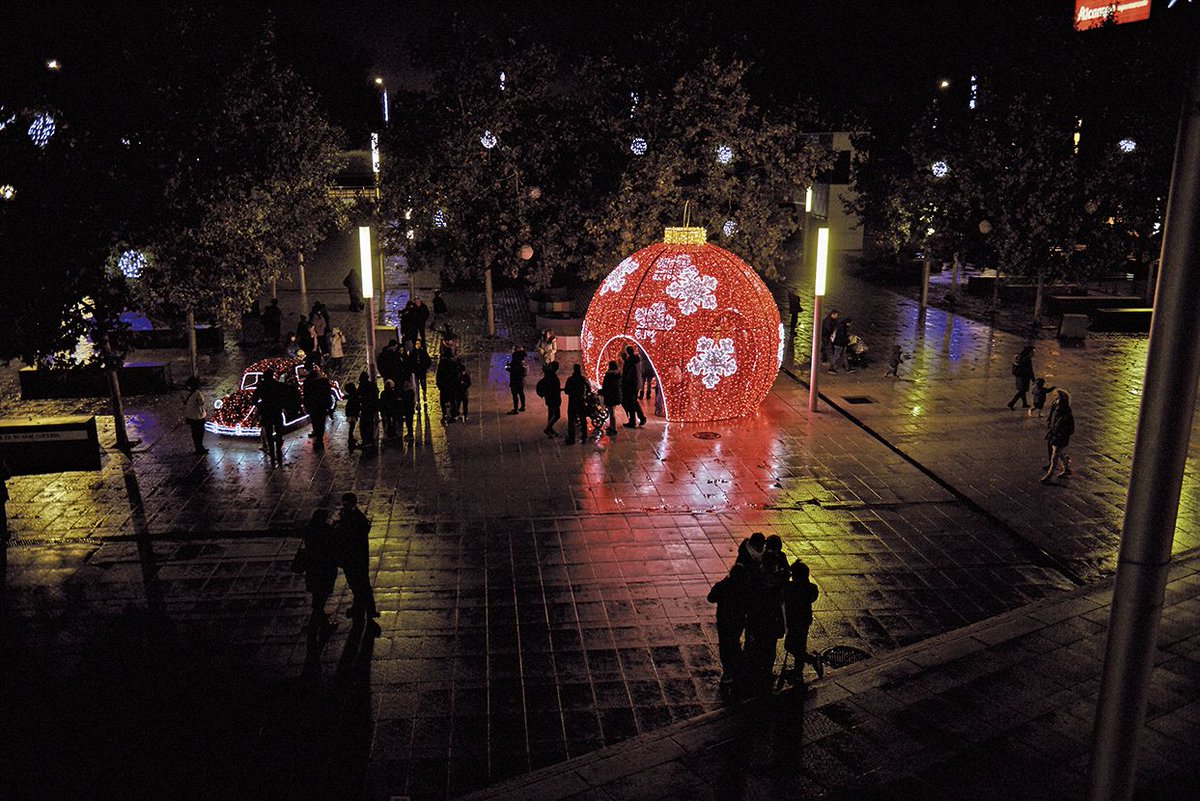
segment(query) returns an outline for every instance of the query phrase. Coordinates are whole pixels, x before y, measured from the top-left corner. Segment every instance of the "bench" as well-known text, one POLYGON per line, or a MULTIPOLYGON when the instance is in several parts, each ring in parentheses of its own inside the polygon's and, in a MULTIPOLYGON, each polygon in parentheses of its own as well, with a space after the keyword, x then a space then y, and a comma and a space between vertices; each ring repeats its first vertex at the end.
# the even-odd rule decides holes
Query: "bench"
MULTIPOLYGON (((104 397, 109 396, 109 387, 106 373, 94 368, 58 369, 40 369, 33 367, 24 367, 18 373, 21 396, 24 400, 57 398, 104 397)), ((161 394, 172 390, 172 380, 170 364, 165 362, 130 362, 119 368, 118 375, 123 395, 161 394)))
MULTIPOLYGON (((129 335, 130 344, 135 348, 146 349, 171 349, 188 347, 187 331, 183 326, 179 328, 157 328, 145 330, 130 330, 129 335)), ((197 348, 207 350, 220 350, 224 348, 224 334, 221 326, 212 326, 196 325, 197 348)))
POLYGON ((1050 314, 1090 314, 1096 310, 1108 308, 1138 308, 1144 306, 1144 300, 1140 296, 1106 295, 1050 295, 1047 300, 1047 309, 1050 314))
POLYGON ((978 296, 990 296, 998 278, 994 275, 973 275, 968 277, 965 290, 967 294, 978 296))
POLYGON ((1069 313, 1062 315, 1058 333, 1058 339, 1063 340, 1085 340, 1089 323, 1089 317, 1085 314, 1073 314, 1069 313))
POLYGON ((1092 315, 1092 330, 1099 331, 1122 332, 1149 332, 1153 309, 1142 307, 1132 308, 1105 308, 1096 310, 1092 315))

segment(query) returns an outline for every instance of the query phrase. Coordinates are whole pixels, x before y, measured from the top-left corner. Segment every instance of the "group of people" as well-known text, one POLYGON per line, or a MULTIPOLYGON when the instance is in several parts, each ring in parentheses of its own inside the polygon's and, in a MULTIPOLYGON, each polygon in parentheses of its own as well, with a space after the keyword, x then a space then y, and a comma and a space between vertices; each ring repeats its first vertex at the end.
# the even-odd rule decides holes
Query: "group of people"
POLYGON ((338 569, 342 570, 353 596, 352 604, 345 614, 359 625, 365 624, 371 634, 380 634, 380 629, 375 619, 379 616, 370 580, 369 561, 369 544, 370 522, 357 505, 357 496, 350 491, 342 496, 341 507, 332 520, 327 509, 315 510, 304 534, 303 543, 293 563, 293 569, 304 574, 306 588, 311 595, 312 609, 307 628, 310 638, 316 639, 334 627, 324 608, 335 587, 338 569))
POLYGON ((808 635, 813 619, 812 607, 819 594, 818 586, 811 581, 808 565, 797 559, 789 565, 780 537, 754 532, 739 545, 736 560, 729 573, 711 588, 707 601, 715 604, 719 655, 722 667, 722 688, 743 689, 752 695, 768 691, 775 679, 774 671, 779 639, 784 638, 785 658, 779 682, 801 683, 804 664, 812 666, 818 677, 824 677, 824 664, 820 655, 808 652, 808 635), (786 670, 787 656, 793 657, 795 667, 786 670))
POLYGON ((290 372, 277 377, 271 369, 266 369, 255 386, 252 400, 258 414, 262 447, 269 457, 273 465, 282 464, 283 457, 284 411, 299 412, 297 405, 301 400, 309 417, 312 429, 310 436, 315 450, 320 451, 324 449, 326 424, 333 414, 334 396, 331 383, 319 364, 311 364, 299 388, 290 372))
MULTIPOLYGON (((611 439, 617 436, 617 407, 623 408, 626 418, 623 428, 635 428, 646 425, 647 419, 639 401, 653 393, 657 398, 656 407, 661 405, 661 393, 656 387, 653 372, 648 377, 642 366, 645 361, 635 346, 629 345, 621 352, 622 365, 615 360, 609 361, 597 394, 578 363, 573 365, 571 375, 560 384, 558 361, 551 361, 543 365, 541 378, 535 386, 536 393, 545 403, 548 418, 543 431, 549 439, 559 436, 555 426, 561 418, 562 396, 567 396, 567 445, 589 440, 589 420, 595 425, 594 435, 600 436, 600 425, 611 439)), ((518 414, 525 409, 524 385, 526 352, 518 346, 514 348, 506 367, 509 374, 513 408, 508 414, 518 414)))
POLYGON ((1041 417, 1050 393, 1054 392, 1055 396, 1046 415, 1047 421, 1045 436, 1047 460, 1042 467, 1043 473, 1039 481, 1044 484, 1053 483, 1057 470, 1057 478, 1072 475, 1069 447, 1075 428, 1070 393, 1064 388, 1047 385, 1045 377, 1036 377, 1033 362, 1035 347, 1028 344, 1012 360, 1015 394, 1006 406, 1012 411, 1019 400, 1030 416, 1035 413, 1041 417), (1028 400, 1032 393, 1032 405, 1028 400))

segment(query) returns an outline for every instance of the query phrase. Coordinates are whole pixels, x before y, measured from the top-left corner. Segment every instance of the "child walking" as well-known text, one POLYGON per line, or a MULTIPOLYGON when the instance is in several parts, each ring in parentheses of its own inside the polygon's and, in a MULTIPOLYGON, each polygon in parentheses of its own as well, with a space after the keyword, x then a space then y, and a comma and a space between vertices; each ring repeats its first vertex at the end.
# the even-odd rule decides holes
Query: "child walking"
POLYGON ((1038 418, 1042 416, 1047 397, 1050 392, 1057 388, 1054 386, 1045 386, 1045 377, 1040 377, 1035 379, 1034 385, 1032 389, 1032 399, 1033 403, 1028 412, 1029 417, 1033 415, 1036 410, 1038 418))

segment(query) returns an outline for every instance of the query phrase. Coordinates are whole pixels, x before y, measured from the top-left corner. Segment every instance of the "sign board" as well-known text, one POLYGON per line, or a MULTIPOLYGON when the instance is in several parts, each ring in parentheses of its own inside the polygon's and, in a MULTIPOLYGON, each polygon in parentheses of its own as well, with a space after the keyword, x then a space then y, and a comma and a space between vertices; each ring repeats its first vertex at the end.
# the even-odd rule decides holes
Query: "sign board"
POLYGON ((102 466, 95 416, 71 416, 42 418, 35 420, 0 420, 0 459, 4 460, 12 475, 31 475, 61 472, 99 470, 102 466))
POLYGON ((1076 30, 1084 30, 1101 26, 1110 18, 1117 24, 1122 24, 1150 19, 1151 0, 1081 0, 1076 0, 1076 7, 1074 25, 1076 30))

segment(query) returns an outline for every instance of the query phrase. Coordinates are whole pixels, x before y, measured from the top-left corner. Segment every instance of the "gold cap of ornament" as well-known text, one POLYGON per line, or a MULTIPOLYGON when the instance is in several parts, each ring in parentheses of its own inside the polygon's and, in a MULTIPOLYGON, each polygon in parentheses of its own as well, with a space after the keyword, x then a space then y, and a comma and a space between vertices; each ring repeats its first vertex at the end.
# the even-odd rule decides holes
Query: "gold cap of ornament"
POLYGON ((664 243, 671 244, 703 245, 707 243, 706 229, 699 227, 667 227, 664 231, 664 243))

